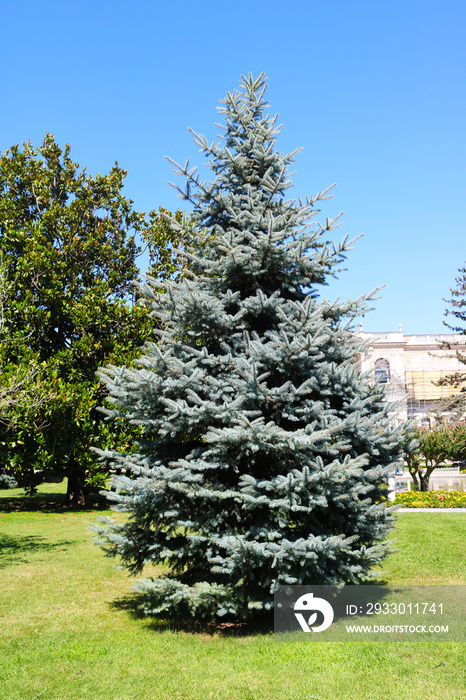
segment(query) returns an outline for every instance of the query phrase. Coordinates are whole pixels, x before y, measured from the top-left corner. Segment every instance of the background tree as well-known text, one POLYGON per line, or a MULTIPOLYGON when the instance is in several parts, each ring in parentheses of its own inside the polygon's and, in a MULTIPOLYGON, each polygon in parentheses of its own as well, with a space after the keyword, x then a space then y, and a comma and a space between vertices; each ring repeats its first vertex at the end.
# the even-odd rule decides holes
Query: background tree
MULTIPOLYGON (((382 385, 361 372, 357 360, 360 344, 351 327, 352 318, 365 308, 365 301, 332 304, 318 300, 318 291, 346 255, 348 240, 336 245, 324 239, 335 223, 328 220, 324 228, 314 223, 314 202, 325 199, 325 192, 304 203, 283 198, 291 184, 286 172, 294 157, 275 152, 276 119, 266 115, 265 79, 242 78, 242 91, 227 94, 220 111, 225 117, 224 145, 194 136, 215 175, 213 183, 203 182, 189 164, 179 170, 189 180, 182 195, 194 204, 191 225, 208 233, 204 245, 189 249, 190 273, 177 282, 167 280, 164 292, 151 282, 142 288, 163 326, 159 344, 148 345, 137 369, 110 367, 102 373, 115 407, 110 416, 126 415, 145 431, 134 455, 114 452, 101 455, 134 472, 135 479, 117 478, 116 509, 130 514, 124 525, 107 519, 98 532, 109 555, 118 556, 132 573, 140 572, 147 562, 166 564, 168 574, 140 582, 147 614, 247 616, 257 609, 270 609, 277 584, 360 582, 369 576, 371 567, 385 556, 386 535, 394 520, 384 502, 388 477, 402 451, 402 428, 394 425, 382 385)), ((185 231, 195 241, 195 232, 185 231)))
POLYGON ((452 462, 464 462, 466 459, 466 423, 462 421, 453 424, 451 434, 451 442, 449 458, 452 462))
POLYGON ((429 490, 430 477, 435 468, 441 465, 449 457, 451 450, 451 440, 450 431, 446 425, 437 425, 433 429, 421 428, 416 429, 413 437, 416 441, 416 446, 408 452, 406 460, 409 472, 413 480, 415 490, 424 491, 424 492, 429 490))
POLYGON ((159 207, 158 211, 153 210, 148 214, 149 225, 142 230, 141 234, 147 245, 149 256, 149 265, 147 274, 159 281, 177 278, 181 274, 183 266, 183 240, 180 226, 183 216, 179 209, 173 216, 166 208, 159 207))
POLYGON ((448 461, 463 461, 466 457, 466 423, 453 423, 446 420, 441 420, 431 429, 417 427, 411 435, 412 440, 411 445, 407 452, 406 460, 409 472, 412 477, 415 489, 424 492, 429 491, 430 478, 434 470, 448 461))
MULTIPOLYGON (((5 323, 6 309, 12 285, 8 280, 2 257, 0 254, 0 337, 2 341, 0 345, 0 365, 2 372, 0 387, 0 423, 5 423, 13 408, 24 405, 27 397, 27 393, 31 391, 37 376, 37 372, 31 364, 21 367, 14 365, 8 369, 3 360, 8 351, 4 344, 10 342, 5 329, 5 323)), ((34 394, 37 406, 43 402, 44 398, 35 389, 34 394)))
MULTIPOLYGON (((150 333, 151 324, 146 307, 137 300, 134 284, 140 274, 135 260, 140 251, 135 239, 136 233, 150 240, 153 255, 167 234, 131 207, 133 203, 121 193, 126 172, 115 165, 108 175, 90 176, 71 160, 69 144, 62 150, 49 133, 38 150, 29 143, 9 149, 0 157, 0 252, 2 257, 3 285, 2 322, 0 330, 1 395, 12 397, 11 388, 18 379, 22 390, 15 401, 4 405, 1 441, 4 463, 14 468, 22 484, 34 488, 38 470, 54 478, 68 477, 67 503, 72 504, 84 503, 86 486, 104 484, 89 447, 94 444, 106 447, 116 442, 116 424, 110 429, 96 408, 104 401, 105 393, 96 375, 97 368, 106 362, 130 363, 140 352, 140 346, 150 333)), ((126 440, 123 432, 120 442, 126 440)))
MULTIPOLYGON (((451 324, 443 322, 450 330, 463 336, 466 334, 466 268, 459 268, 460 275, 456 278, 456 287, 451 289, 451 298, 446 300, 449 305, 444 316, 452 316, 453 320, 451 324)), ((441 379, 437 384, 459 388, 460 392, 452 395, 442 402, 442 406, 443 410, 448 412, 460 419, 464 417, 466 412, 466 370, 455 372, 441 379)), ((454 350, 456 357, 460 363, 466 365, 465 342, 464 338, 454 342, 441 342, 442 349, 454 350)))

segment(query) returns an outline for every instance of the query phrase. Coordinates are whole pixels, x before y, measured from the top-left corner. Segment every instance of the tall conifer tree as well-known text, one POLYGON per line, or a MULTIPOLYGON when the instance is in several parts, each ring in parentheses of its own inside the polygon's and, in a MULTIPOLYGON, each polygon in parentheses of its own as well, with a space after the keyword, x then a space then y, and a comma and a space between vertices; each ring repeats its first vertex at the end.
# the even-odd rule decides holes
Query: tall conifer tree
POLYGON ((344 258, 349 241, 335 245, 324 240, 334 221, 322 227, 314 223, 316 199, 297 202, 284 198, 291 182, 286 174, 296 152, 285 156, 275 151, 276 119, 266 114, 265 76, 242 78, 240 91, 228 93, 219 111, 225 119, 223 140, 209 145, 203 136, 194 135, 213 172, 213 182, 202 182, 195 169, 177 167, 188 181, 183 196, 193 204, 190 256, 190 274, 161 288, 151 279, 142 289, 163 327, 158 342, 148 345, 139 370, 109 367, 101 374, 117 407, 109 416, 124 415, 145 428, 145 440, 139 443, 136 455, 112 454, 115 464, 131 471, 133 476, 116 478, 115 508, 130 515, 123 525, 108 519, 99 527, 100 539, 109 555, 119 557, 132 574, 140 573, 147 562, 164 564, 166 573, 157 578, 139 581, 148 614, 208 616, 247 616, 253 609, 270 609, 277 584, 357 583, 367 578, 372 567, 383 559, 393 518, 383 502, 389 472, 401 454, 402 428, 393 424, 383 387, 362 372, 357 361, 360 345, 350 326, 356 316, 364 311, 368 296, 355 302, 332 304, 319 300, 318 290, 344 258), (202 244, 196 243, 196 232, 202 232, 202 244))

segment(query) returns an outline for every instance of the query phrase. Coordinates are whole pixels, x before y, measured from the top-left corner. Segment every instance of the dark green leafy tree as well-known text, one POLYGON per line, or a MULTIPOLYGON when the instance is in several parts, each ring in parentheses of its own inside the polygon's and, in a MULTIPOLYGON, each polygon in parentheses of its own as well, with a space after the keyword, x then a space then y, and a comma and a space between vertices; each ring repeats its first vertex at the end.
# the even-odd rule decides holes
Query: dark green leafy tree
MULTIPOLYGON (((0 331, 1 394, 3 398, 1 445, 4 464, 14 471, 23 485, 33 489, 38 479, 68 477, 68 504, 84 503, 86 489, 105 484, 105 477, 89 448, 93 445, 104 447, 126 443, 125 431, 105 423, 97 408, 104 401, 105 393, 96 375, 97 367, 109 362, 131 363, 152 328, 147 308, 137 300, 134 282, 138 278, 136 233, 149 240, 154 256, 170 231, 159 231, 153 213, 148 221, 144 215, 133 210, 132 202, 121 194, 126 171, 115 165, 109 174, 92 177, 71 160, 69 145, 63 151, 49 133, 38 150, 29 143, 9 149, 0 158, 0 245, 2 276, 2 315, 0 331)), ((162 251, 160 269, 167 262, 162 251)))
POLYGON ((174 216, 165 208, 159 207, 158 211, 151 211, 148 216, 149 224, 141 233, 143 238, 146 242, 149 254, 149 262, 148 274, 160 282, 169 279, 175 279, 183 273, 183 239, 180 226, 182 219, 182 213, 179 209, 174 216))
POLYGON ((3 360, 8 352, 5 343, 10 343, 5 324, 6 320, 8 299, 13 290, 13 286, 9 281, 3 262, 3 257, 0 256, 0 354, 2 374, 0 385, 0 424, 7 422, 7 416, 11 415, 13 408, 23 406, 33 392, 36 405, 43 403, 44 398, 35 386, 37 379, 37 374, 30 362, 20 366, 14 365, 7 368, 3 360))
POLYGON ((225 119, 223 142, 209 144, 203 136, 194 135, 212 170, 213 182, 203 182, 189 164, 178 169, 188 181, 182 194, 194 207, 189 223, 183 222, 191 270, 178 281, 166 281, 163 289, 151 281, 142 290, 162 328, 159 343, 149 344, 135 369, 108 367, 102 374, 114 405, 109 417, 127 416, 145 432, 134 453, 103 452, 101 456, 132 472, 135 478, 116 478, 115 508, 130 517, 121 525, 109 518, 97 529, 108 555, 119 557, 133 575, 142 571, 147 563, 164 564, 166 574, 140 582, 147 614, 211 617, 226 615, 243 616, 272 607, 274 591, 279 584, 322 584, 364 581, 386 553, 386 537, 394 519, 385 503, 388 475, 402 453, 403 427, 393 423, 384 388, 362 372, 358 364, 359 340, 351 331, 353 319, 366 308, 366 300, 330 303, 319 299, 320 290, 341 263, 350 244, 347 239, 337 245, 325 239, 336 224, 328 219, 323 227, 315 223, 315 203, 326 198, 325 192, 304 202, 285 199, 291 184, 287 172, 295 154, 283 155, 275 150, 276 119, 266 115, 265 79, 242 78, 242 91, 227 94, 220 110, 225 119), (196 245, 196 231, 204 231, 202 245, 196 245))

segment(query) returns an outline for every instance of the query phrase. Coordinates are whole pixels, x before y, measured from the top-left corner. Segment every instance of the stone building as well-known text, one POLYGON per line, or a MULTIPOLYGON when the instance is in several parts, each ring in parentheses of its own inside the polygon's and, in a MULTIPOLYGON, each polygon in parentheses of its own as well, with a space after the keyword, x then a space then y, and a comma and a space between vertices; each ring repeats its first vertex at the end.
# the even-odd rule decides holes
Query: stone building
POLYGON ((398 402, 400 419, 412 418, 429 427, 432 419, 428 415, 441 404, 441 400, 458 393, 461 389, 450 386, 438 386, 437 381, 457 371, 466 372, 466 366, 460 363, 452 350, 441 349, 439 344, 443 341, 459 343, 461 352, 466 352, 466 337, 452 334, 438 335, 405 335, 400 324, 398 332, 377 333, 373 332, 364 332, 361 326, 357 334, 366 342, 366 350, 361 355, 360 359, 363 370, 373 371, 375 378, 388 383, 391 389, 392 398, 398 402))

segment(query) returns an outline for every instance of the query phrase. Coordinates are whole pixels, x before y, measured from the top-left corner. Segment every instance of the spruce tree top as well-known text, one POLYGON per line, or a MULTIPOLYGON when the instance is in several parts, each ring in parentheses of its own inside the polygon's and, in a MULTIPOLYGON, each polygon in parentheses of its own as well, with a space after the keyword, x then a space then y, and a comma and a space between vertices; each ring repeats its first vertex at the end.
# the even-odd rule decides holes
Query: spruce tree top
POLYGON ((275 151, 276 137, 282 127, 277 127, 277 115, 273 118, 264 112, 270 104, 264 100, 266 80, 263 73, 258 79, 242 77, 243 92, 228 93, 218 111, 225 116, 223 143, 208 143, 204 136, 193 133, 195 142, 209 159, 208 164, 215 176, 213 183, 200 180, 196 168, 190 169, 189 160, 183 168, 175 164, 176 171, 187 178, 185 191, 176 186, 182 198, 191 202, 194 208, 192 216, 198 236, 200 227, 216 234, 217 240, 213 245, 214 259, 204 259, 201 264, 202 273, 211 277, 222 275, 221 289, 239 290, 243 296, 260 289, 269 294, 277 291, 289 298, 303 299, 314 285, 325 282, 326 275, 345 258, 343 252, 348 246, 347 239, 337 247, 322 240, 323 232, 331 230, 334 222, 327 219, 325 229, 319 224, 309 227, 316 217, 315 202, 325 200, 329 189, 304 203, 284 199, 291 184, 287 171, 299 149, 285 156, 275 151), (218 252, 222 253, 222 259, 218 260, 218 252))
POLYGON ((117 478, 116 509, 130 513, 129 521, 121 526, 109 521, 100 533, 110 556, 120 556, 131 572, 140 572, 148 561, 168 565, 168 574, 140 584, 147 597, 147 613, 247 616, 252 610, 270 608, 277 585, 357 582, 366 579, 372 566, 384 557, 386 534, 393 521, 383 502, 388 474, 401 453, 402 430, 392 422, 383 387, 361 372, 357 359, 360 344, 350 330, 350 319, 364 308, 365 300, 331 305, 318 299, 318 289, 343 258, 349 242, 334 245, 323 240, 334 222, 314 226, 314 201, 325 198, 326 192, 304 202, 284 199, 290 183, 286 173, 295 153, 284 156, 275 152, 276 119, 265 115, 265 77, 242 79, 242 92, 228 93, 220 111, 225 117, 224 143, 208 145, 203 136, 195 136, 215 176, 214 182, 203 182, 189 165, 178 169, 188 180, 182 195, 194 204, 194 214, 182 225, 190 228, 189 269, 181 280, 164 282, 164 288, 151 279, 142 289, 162 325, 159 342, 148 346, 139 370, 110 367, 102 373, 116 407, 110 416, 125 416, 144 427, 145 437, 133 455, 107 453, 119 467, 131 470, 133 478, 117 478))

